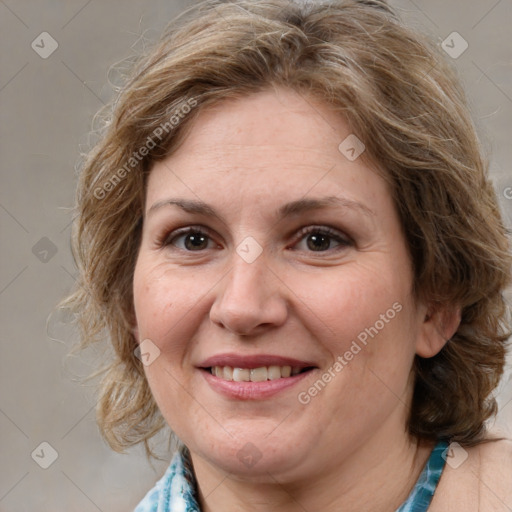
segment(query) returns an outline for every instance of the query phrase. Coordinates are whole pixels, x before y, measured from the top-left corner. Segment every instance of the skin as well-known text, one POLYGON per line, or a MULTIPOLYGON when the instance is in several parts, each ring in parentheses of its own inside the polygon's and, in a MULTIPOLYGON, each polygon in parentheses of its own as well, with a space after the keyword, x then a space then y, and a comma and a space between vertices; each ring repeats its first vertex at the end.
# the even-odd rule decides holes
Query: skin
POLYGON ((386 183, 376 171, 377 165, 362 157, 350 162, 337 147, 351 132, 348 124, 325 105, 286 89, 271 89, 240 99, 225 101, 200 113, 183 145, 166 159, 155 164, 149 176, 142 240, 134 275, 135 334, 138 340, 150 339, 160 350, 160 356, 145 369, 152 392, 168 424, 191 451, 203 511, 295 510, 320 511, 393 511, 406 499, 434 445, 419 443, 407 436, 406 425, 412 389, 411 369, 415 353, 427 358, 435 355, 458 327, 458 309, 433 310, 430 304, 416 302, 411 293, 413 278, 411 262, 399 219, 386 183), (314 362, 317 367, 297 385, 265 400, 236 401, 214 392, 196 366, 212 355, 224 353, 281 355, 314 362), (299 402, 296 394, 309 389, 350 346, 360 333, 374 324, 397 302, 402 308, 307 405, 299 402), (363 205, 370 212, 364 213, 362 207, 332 206, 277 219, 275 210, 291 201, 335 195, 363 205), (206 201, 223 219, 185 212, 175 205, 162 204, 172 198, 206 201), (333 228, 343 242, 328 237, 327 249, 315 250, 311 234, 298 234, 301 227, 333 228), (264 251, 250 264, 235 251, 246 237, 253 237, 264 251), (199 226, 208 237, 201 249, 190 249, 190 238, 174 232, 185 226, 199 226), (249 441, 260 458, 254 465, 243 464, 237 455, 249 441))
POLYGON ((490 442, 464 449, 467 458, 459 465, 460 459, 455 461, 453 465, 447 463, 428 512, 443 512, 449 510, 463 510, 467 512, 510 512, 512 508, 512 441, 503 438, 503 440, 490 442))

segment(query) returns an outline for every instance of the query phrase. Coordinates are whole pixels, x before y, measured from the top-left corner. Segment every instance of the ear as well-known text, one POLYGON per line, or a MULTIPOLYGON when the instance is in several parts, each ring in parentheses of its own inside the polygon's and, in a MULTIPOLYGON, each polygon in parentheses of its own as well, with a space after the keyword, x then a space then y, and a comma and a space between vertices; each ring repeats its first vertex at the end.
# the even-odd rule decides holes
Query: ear
POLYGON ((461 317, 461 310, 460 306, 450 304, 446 305, 436 304, 430 304, 426 311, 416 345, 416 352, 420 357, 429 358, 434 356, 441 351, 447 342, 455 333, 460 325, 461 317))

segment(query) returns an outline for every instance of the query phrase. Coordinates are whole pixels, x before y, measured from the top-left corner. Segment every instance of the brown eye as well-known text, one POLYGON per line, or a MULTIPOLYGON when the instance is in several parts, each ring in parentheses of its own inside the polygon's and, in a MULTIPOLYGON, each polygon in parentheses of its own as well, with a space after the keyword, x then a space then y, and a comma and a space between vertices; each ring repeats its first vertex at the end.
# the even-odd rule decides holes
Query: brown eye
POLYGON ((343 236, 338 232, 329 228, 323 228, 309 227, 300 231, 299 236, 299 241, 298 246, 304 240, 306 243, 306 249, 297 249, 300 250, 308 250, 314 252, 326 252, 332 250, 337 250, 352 245, 349 239, 343 236))
POLYGON ((185 251, 195 252, 207 249, 209 243, 213 243, 210 238, 209 235, 196 228, 184 228, 186 229, 179 230, 172 233, 166 238, 162 245, 167 246, 171 245, 185 251))

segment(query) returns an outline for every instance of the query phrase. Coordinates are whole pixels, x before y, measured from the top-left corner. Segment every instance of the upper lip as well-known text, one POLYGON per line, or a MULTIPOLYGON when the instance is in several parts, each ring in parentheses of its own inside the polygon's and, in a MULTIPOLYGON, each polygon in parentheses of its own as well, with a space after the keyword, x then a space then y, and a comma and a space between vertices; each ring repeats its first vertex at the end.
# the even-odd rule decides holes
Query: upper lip
POLYGON ((300 360, 293 358, 275 355, 266 354, 250 355, 243 356, 238 354, 229 353, 213 355, 199 364, 199 368, 208 368, 216 366, 229 366, 235 368, 243 368, 252 369, 267 366, 290 366, 302 369, 308 367, 316 367, 316 365, 309 361, 300 360))

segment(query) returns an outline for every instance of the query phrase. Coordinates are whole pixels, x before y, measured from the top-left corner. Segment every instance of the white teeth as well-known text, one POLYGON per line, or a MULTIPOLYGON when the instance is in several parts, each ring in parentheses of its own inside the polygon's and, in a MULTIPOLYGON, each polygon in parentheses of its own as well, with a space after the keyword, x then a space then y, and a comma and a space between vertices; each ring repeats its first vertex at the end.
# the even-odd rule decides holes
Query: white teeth
POLYGON ((250 381, 250 369, 234 368, 233 371, 233 381, 239 382, 246 381, 250 381))
POLYGON ((292 368, 290 367, 292 366, 285 366, 281 368, 281 373, 282 377, 290 377, 292 368))
POLYGON ((268 378, 269 380, 273 380, 281 378, 281 368, 278 366, 272 366, 268 367, 268 378))
POLYGON ((258 368, 252 369, 250 371, 250 380, 253 382, 259 382, 266 381, 268 376, 268 371, 266 367, 262 367, 258 368))
POLYGON ((261 382, 269 380, 275 380, 281 378, 285 378, 299 374, 303 368, 298 367, 284 366, 277 366, 273 365, 268 367, 260 367, 251 369, 243 368, 235 368, 228 366, 223 367, 219 366, 215 366, 211 368, 211 373, 217 377, 227 381, 246 382, 261 382))
POLYGON ((224 380, 228 380, 229 381, 233 380, 233 368, 228 366, 225 366, 223 370, 223 376, 222 376, 224 380))

